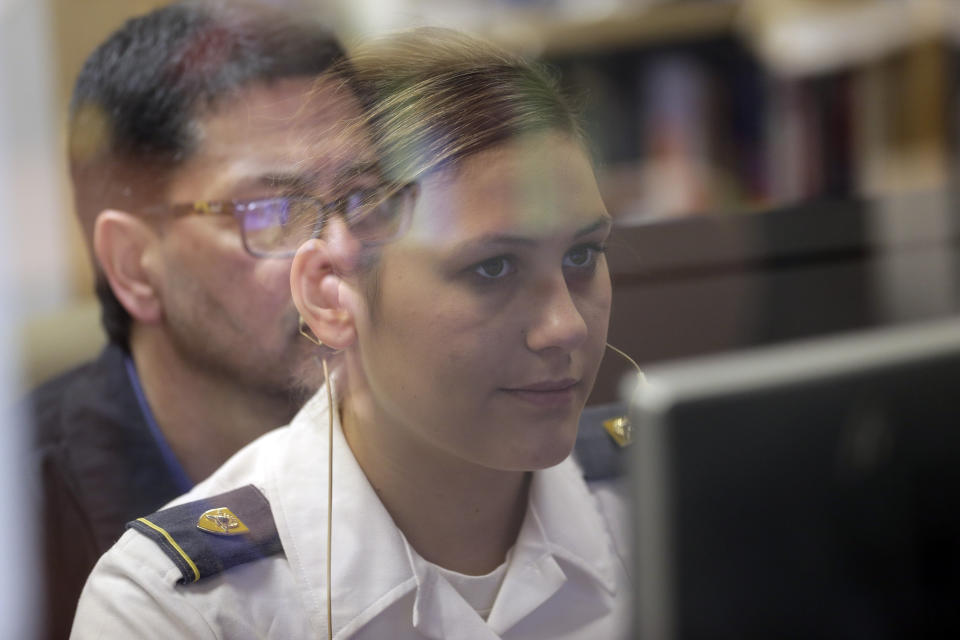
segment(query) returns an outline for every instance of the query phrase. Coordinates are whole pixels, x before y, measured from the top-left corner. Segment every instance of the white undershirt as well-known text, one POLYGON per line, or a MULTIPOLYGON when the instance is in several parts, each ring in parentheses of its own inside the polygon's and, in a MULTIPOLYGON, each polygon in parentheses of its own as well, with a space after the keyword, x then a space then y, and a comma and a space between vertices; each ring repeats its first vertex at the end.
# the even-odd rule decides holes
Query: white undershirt
POLYGON ((476 612, 486 621, 492 609, 507 569, 513 549, 508 553, 504 562, 487 575, 475 576, 458 573, 444 568, 432 563, 428 563, 439 572, 476 612))

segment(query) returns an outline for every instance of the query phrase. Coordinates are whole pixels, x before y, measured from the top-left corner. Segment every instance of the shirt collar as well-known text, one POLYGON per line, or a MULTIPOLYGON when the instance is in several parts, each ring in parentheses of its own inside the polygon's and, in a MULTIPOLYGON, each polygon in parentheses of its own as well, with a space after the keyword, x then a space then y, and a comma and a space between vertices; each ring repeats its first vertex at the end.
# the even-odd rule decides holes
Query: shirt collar
MULTIPOLYGON (((610 536, 577 466, 569 459, 555 467, 534 473, 528 509, 502 586, 486 623, 460 598, 448 581, 411 549, 375 493, 350 450, 340 428, 338 411, 333 412, 333 465, 332 606, 335 637, 347 637, 411 591, 416 590, 412 624, 427 637, 452 638, 473 629, 472 637, 484 637, 481 630, 500 635, 561 589, 567 578, 562 566, 567 562, 594 579, 600 589, 611 594, 615 591, 615 557, 610 536), (462 605, 464 615, 452 616, 449 607, 462 605), (444 624, 457 619, 457 625, 444 624)), ((291 460, 274 466, 276 492, 268 491, 285 551, 318 629, 326 628, 326 527, 328 402, 325 388, 321 388, 291 423, 291 460)))
MULTIPOLYGON (((611 537, 602 526, 602 517, 580 474, 579 468, 569 458, 557 466, 534 473, 527 513, 519 535, 508 572, 486 623, 499 634, 503 634, 557 592, 568 579, 564 566, 573 566, 592 578, 599 589, 613 596, 616 586, 616 566, 611 537)), ((606 599, 597 599, 597 613, 608 610, 606 599)))
POLYGON ((186 473, 176 455, 173 451, 156 421, 141 385, 134 361, 130 355, 124 353, 124 367, 139 407, 149 431, 159 449, 162 458, 170 473, 171 478, 182 494, 191 490, 195 485, 186 473))
MULTIPOLYGON (((396 600, 417 587, 406 553, 403 538, 357 463, 342 433, 336 409, 333 413, 333 466, 334 470, 332 552, 332 609, 335 637, 347 637, 396 600)), ((326 388, 322 387, 291 422, 291 455, 284 465, 274 465, 273 483, 277 490, 268 492, 285 552, 301 589, 309 596, 305 599, 318 629, 326 629, 326 556, 327 514, 328 406, 326 388)))
MULTIPOLYGON (((545 543, 546 549, 578 567, 591 576, 612 595, 616 589, 616 553, 613 547, 613 539, 606 527, 596 501, 582 478, 581 471, 570 457, 557 466, 535 473, 533 478, 528 518, 531 522, 531 529, 536 525, 536 536, 545 543)), ((525 533, 522 529, 520 536, 521 541, 525 533)))

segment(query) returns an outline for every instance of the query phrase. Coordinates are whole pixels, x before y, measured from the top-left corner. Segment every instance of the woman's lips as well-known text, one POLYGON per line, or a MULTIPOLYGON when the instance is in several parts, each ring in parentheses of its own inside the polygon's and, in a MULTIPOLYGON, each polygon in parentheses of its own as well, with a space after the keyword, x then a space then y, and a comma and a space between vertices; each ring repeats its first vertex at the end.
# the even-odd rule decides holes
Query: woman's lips
POLYGON ((576 398, 579 381, 574 379, 563 379, 554 381, 543 381, 520 387, 502 389, 505 393, 514 398, 539 407, 566 407, 576 398))

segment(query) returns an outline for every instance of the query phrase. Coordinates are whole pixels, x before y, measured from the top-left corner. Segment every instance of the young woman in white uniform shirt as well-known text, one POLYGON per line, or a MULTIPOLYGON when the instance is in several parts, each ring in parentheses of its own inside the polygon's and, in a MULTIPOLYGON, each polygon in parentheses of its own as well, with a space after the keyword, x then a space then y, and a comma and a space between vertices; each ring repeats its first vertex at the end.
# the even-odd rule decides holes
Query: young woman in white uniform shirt
POLYGON ((284 552, 251 561, 191 584, 178 584, 182 572, 152 539, 130 530, 100 562, 83 592, 73 637, 204 638, 335 638, 603 639, 625 637, 629 620, 629 587, 620 534, 622 508, 606 489, 587 485, 569 454, 605 347, 611 289, 603 251, 610 224, 576 120, 548 75, 521 60, 451 32, 423 30, 374 43, 356 52, 352 70, 373 101, 362 126, 382 161, 382 189, 360 206, 330 207, 323 234, 300 248, 290 273, 294 298, 308 331, 330 348, 330 388, 322 388, 291 423, 246 447, 180 503, 252 484, 266 496, 284 552), (332 503, 328 509, 328 459, 333 465, 332 503), (330 591, 327 587, 328 520, 330 526, 330 591))

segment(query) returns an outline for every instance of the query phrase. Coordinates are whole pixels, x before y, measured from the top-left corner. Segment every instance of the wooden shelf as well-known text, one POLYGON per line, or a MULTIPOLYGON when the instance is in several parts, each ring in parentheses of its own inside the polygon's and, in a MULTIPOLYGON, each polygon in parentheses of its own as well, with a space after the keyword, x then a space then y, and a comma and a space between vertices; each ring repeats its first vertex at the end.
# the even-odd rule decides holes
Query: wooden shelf
POLYGON ((542 13, 522 13, 513 20, 501 21, 489 28, 484 35, 504 46, 550 57, 581 53, 595 53, 639 46, 709 37, 732 32, 740 2, 699 0, 684 0, 677 2, 667 2, 612 15, 600 20, 584 21, 573 21, 547 17, 542 13))

